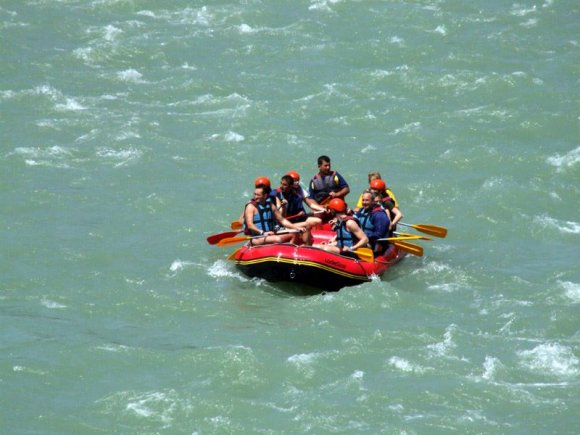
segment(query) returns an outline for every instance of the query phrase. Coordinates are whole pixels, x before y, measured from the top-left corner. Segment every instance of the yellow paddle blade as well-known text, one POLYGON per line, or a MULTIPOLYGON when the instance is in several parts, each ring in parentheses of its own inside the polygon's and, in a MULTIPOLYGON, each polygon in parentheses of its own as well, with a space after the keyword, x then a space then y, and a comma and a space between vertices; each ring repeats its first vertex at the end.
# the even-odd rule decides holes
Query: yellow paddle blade
POLYGON ((243 236, 241 237, 232 237, 223 239, 218 242, 217 245, 221 247, 226 246, 230 246, 235 244, 244 242, 251 239, 251 237, 249 236, 243 236))
POLYGON ((403 251, 417 256, 423 256, 423 247, 411 243, 400 241, 396 241, 391 243, 393 243, 393 244, 403 251))
POLYGON ((368 248, 360 248, 353 251, 362 261, 373 263, 374 261, 374 254, 372 250, 368 248))
POLYGON ((436 237, 445 238, 447 234, 447 228, 428 224, 408 224, 400 222, 398 224, 405 226, 414 228, 419 231, 436 237))
POLYGON ((241 230, 243 227, 242 223, 241 223, 238 221, 232 221, 230 225, 231 229, 234 230, 241 230))
POLYGON ((242 248, 238 249, 230 254, 227 258, 227 260, 235 260, 236 255, 240 250, 242 248))

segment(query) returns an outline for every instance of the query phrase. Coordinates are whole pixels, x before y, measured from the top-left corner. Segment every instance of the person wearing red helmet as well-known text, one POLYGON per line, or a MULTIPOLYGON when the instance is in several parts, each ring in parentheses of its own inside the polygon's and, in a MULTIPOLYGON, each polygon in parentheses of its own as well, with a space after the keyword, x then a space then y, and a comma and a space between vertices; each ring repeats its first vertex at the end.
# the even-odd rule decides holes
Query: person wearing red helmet
MULTIPOLYGON (((268 201, 275 203, 276 192, 271 189, 271 183, 268 177, 263 176, 259 176, 261 177, 256 178, 254 183, 255 187, 257 187, 262 185, 268 188, 268 189, 270 193, 269 194, 268 201)), ((239 224, 244 224, 244 216, 246 208, 249 203, 246 203, 242 212, 238 220, 239 224)))
MULTIPOLYGON (((282 179, 280 188, 276 190, 282 190, 284 193, 284 197, 278 195, 277 205, 279 207, 284 204, 284 201, 289 199, 288 196, 294 199, 296 203, 295 207, 289 205, 285 209, 285 216, 292 216, 304 211, 303 216, 307 215, 304 210, 303 203, 307 203, 308 207, 316 212, 326 212, 325 208, 309 197, 309 193, 300 184, 300 175, 295 171, 289 171, 282 179), (292 180, 290 184, 290 188, 284 188, 284 181, 285 177, 291 177, 286 179, 286 184, 292 180)), ((321 223, 321 219, 315 218, 316 222, 312 221, 311 224, 321 223)))
POLYGON ((319 204, 323 205, 334 198, 344 198, 350 191, 349 185, 339 173, 331 170, 330 158, 328 156, 322 155, 317 160, 319 172, 311 179, 309 186, 309 196, 319 204))
POLYGON ((389 192, 384 181, 380 179, 371 180, 370 190, 374 196, 375 202, 379 204, 387 213, 390 219, 389 228, 389 232, 396 230, 397 223, 403 218, 403 214, 398 207, 394 199, 390 197, 389 192))
POLYGON ((310 240, 310 235, 306 233, 306 227, 292 223, 283 217, 280 212, 269 199, 270 189, 264 184, 259 184, 254 191, 254 198, 246 206, 244 214, 244 230, 245 234, 255 236, 263 235, 263 238, 252 239, 252 244, 256 245, 270 243, 287 243, 285 242, 297 243, 299 234, 276 234, 276 227, 277 223, 288 229, 298 230, 304 234, 303 241, 306 242, 310 240))
POLYGON ((327 207, 335 217, 334 219, 336 235, 329 243, 314 245, 315 247, 336 253, 346 253, 350 256, 357 256, 352 252, 360 248, 368 246, 369 239, 359 225, 356 219, 346 214, 347 210, 347 206, 343 199, 339 198, 333 198, 329 203, 327 207))
MULTIPOLYGON (((369 188, 373 188, 369 185, 375 180, 381 180, 384 184, 383 189, 384 191, 382 196, 391 198, 395 204, 398 209, 399 205, 398 202, 393 192, 386 186, 386 182, 381 178, 381 174, 377 171, 372 171, 368 173, 369 188)), ((362 207, 362 195, 360 195, 355 210, 356 211, 362 207)))

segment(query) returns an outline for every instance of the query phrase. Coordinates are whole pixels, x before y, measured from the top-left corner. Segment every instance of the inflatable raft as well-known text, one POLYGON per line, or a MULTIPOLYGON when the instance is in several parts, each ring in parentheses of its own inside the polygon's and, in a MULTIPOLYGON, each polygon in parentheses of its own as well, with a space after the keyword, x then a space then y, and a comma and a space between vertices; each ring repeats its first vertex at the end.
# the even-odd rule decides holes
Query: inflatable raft
MULTIPOLYGON (((284 281, 304 284, 322 291, 336 291, 343 287, 357 285, 371 280, 373 276, 381 276, 393 265, 402 259, 406 255, 394 245, 390 245, 383 255, 376 256, 372 262, 328 252, 318 248, 287 243, 278 244, 254 245, 248 243, 236 251, 230 258, 243 273, 251 277, 256 277, 271 281, 284 281)), ((335 233, 331 231, 313 230, 314 243, 320 243, 333 237, 335 233)))

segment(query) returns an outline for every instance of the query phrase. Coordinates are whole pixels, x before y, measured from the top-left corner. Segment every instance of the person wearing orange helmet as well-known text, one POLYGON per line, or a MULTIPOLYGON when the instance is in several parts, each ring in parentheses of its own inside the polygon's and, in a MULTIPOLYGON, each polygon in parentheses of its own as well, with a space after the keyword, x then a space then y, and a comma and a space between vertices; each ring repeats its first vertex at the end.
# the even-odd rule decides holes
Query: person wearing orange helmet
MULTIPOLYGON (((391 198, 397 207, 399 206, 398 202, 395 196, 391 190, 386 186, 386 182, 381 178, 381 174, 377 171, 372 171, 368 173, 369 188, 372 188, 371 183, 375 180, 381 180, 384 185, 382 187, 383 191, 383 196, 387 197, 387 196, 391 198)), ((362 195, 360 195, 355 210, 356 211, 362 207, 362 195)))
POLYGON ((350 191, 349 185, 339 173, 331 170, 330 158, 326 155, 322 155, 317 160, 319 172, 311 179, 309 187, 309 195, 319 204, 323 205, 331 200, 335 198, 344 198, 350 191))
MULTIPOLYGON (((286 212, 285 216, 292 216, 304 211, 303 215, 306 215, 303 205, 305 202, 312 211, 321 213, 327 211, 324 207, 320 205, 310 197, 308 191, 300 185, 300 174, 295 171, 289 171, 282 179, 280 188, 276 190, 282 190, 285 192, 289 191, 290 193, 283 195, 286 197, 291 196, 297 204, 294 208, 289 205, 284 209, 286 212), (284 189, 284 181, 285 177, 290 177, 285 180, 289 183, 291 178, 292 182, 290 185, 290 189, 284 189)), ((284 199, 279 195, 280 200, 277 200, 277 205, 280 206, 284 204, 284 199)), ((315 221, 321 222, 320 218, 315 221)), ((317 223, 313 221, 312 224, 317 223)))
MULTIPOLYGON (((271 183, 268 177, 262 176, 256 178, 254 183, 255 187, 261 186, 262 185, 268 188, 270 193, 269 194, 268 201, 275 203, 276 192, 271 189, 271 183)), ((244 209, 241 214, 238 220, 239 224, 244 224, 244 216, 246 208, 249 202, 245 204, 244 209)))
POLYGON ((276 228, 277 224, 283 226, 287 229, 297 230, 304 234, 303 241, 306 242, 310 240, 310 235, 306 233, 307 229, 303 226, 292 223, 283 217, 280 212, 269 199, 270 191, 269 187, 264 184, 259 184, 254 191, 254 198, 247 205, 244 212, 244 230, 245 234, 253 236, 265 236, 261 238, 252 239, 251 243, 257 245, 269 243, 287 243, 285 242, 297 243, 299 239, 297 233, 289 234, 276 234, 276 228))
POLYGON ((397 223, 403 218, 403 215, 393 199, 389 195, 385 184, 383 180, 377 179, 371 182, 370 190, 374 196, 375 202, 381 206, 387 213, 390 219, 389 228, 389 232, 395 231, 397 223))
POLYGON ((333 198, 329 203, 327 207, 334 216, 334 228, 336 232, 336 236, 327 244, 322 243, 313 246, 327 251, 337 253, 348 253, 349 256, 356 255, 353 251, 363 247, 367 247, 369 240, 365 233, 363 232, 356 219, 346 214, 347 210, 347 206, 343 199, 339 198, 333 198))

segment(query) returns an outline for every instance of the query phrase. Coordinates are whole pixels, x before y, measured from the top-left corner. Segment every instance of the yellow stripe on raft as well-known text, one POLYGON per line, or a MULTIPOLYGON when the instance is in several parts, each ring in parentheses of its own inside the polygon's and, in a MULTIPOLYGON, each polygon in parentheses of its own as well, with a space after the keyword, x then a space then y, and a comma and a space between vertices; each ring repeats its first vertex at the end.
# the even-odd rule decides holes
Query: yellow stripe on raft
POLYGON ((370 279, 365 275, 364 279, 361 275, 356 275, 352 274, 329 267, 316 262, 306 261, 304 260, 288 259, 276 257, 263 257, 263 258, 251 260, 236 260, 237 264, 244 266, 267 262, 281 262, 295 265, 308 266, 314 267, 346 277, 352 279, 363 281, 370 281, 370 279))

